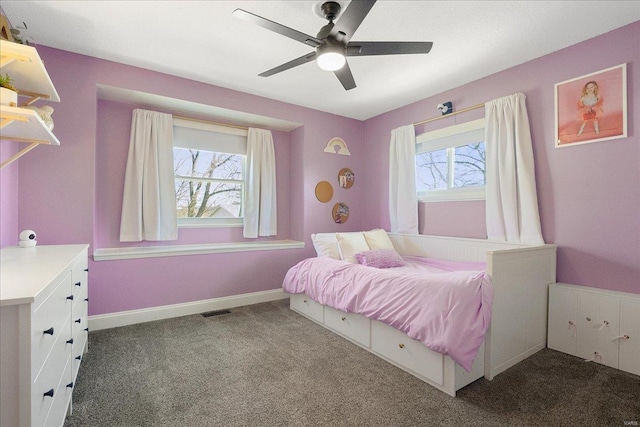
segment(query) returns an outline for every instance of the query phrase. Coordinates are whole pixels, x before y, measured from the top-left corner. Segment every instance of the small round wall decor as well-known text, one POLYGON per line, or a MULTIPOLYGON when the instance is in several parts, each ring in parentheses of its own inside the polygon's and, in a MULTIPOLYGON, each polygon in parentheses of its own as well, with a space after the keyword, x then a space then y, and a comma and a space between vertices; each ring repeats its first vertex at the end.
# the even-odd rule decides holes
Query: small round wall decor
POLYGON ((328 202, 332 199, 333 195, 333 188, 331 184, 327 181, 321 181, 316 185, 315 192, 316 197, 320 202, 324 203, 328 202))
POLYGON ((339 184, 341 188, 350 189, 353 185, 355 180, 355 176, 353 172, 348 168, 344 168, 339 171, 338 178, 339 184))
POLYGON ((346 204, 342 202, 337 202, 334 206, 332 210, 332 215, 335 223, 339 223, 340 224, 344 223, 348 220, 349 214, 349 208, 346 204))

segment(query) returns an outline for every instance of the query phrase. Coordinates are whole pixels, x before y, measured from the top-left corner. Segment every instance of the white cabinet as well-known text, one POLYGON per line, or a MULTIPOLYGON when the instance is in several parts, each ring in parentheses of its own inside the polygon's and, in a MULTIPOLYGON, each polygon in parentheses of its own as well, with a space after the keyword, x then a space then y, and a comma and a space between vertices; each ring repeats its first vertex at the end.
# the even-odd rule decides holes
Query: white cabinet
POLYGON ((592 361, 640 375, 640 295, 630 294, 572 285, 557 283, 549 287, 548 348, 560 351, 592 361))
MULTIPOLYGON (((51 81, 42 61, 34 47, 4 40, 0 40, 0 73, 7 74, 11 77, 13 84, 18 90, 18 94, 29 98, 25 105, 29 105, 39 99, 58 102, 60 99, 51 81)), ((45 124, 38 114, 29 109, 21 108, 21 106, 9 106, 1 105, 0 110, 0 139, 30 144, 16 154, 0 164, 0 168, 6 166, 40 144, 61 145, 58 140, 45 124)))
POLYGON ((62 426, 68 409, 71 405, 72 393, 82 355, 87 349, 87 287, 88 245, 63 245, 59 246, 39 246, 32 248, 5 248, 0 251, 0 363, 0 426, 62 426))

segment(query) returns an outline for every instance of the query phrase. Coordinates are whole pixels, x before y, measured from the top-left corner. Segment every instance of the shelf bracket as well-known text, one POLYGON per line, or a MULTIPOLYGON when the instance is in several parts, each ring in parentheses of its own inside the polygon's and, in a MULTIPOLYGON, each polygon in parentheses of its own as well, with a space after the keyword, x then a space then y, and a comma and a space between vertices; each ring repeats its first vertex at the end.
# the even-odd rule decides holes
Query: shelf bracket
POLYGON ((42 144, 39 142, 32 142, 31 144, 14 155, 1 164, 0 165, 0 169, 1 169, 13 162, 36 147, 42 144))

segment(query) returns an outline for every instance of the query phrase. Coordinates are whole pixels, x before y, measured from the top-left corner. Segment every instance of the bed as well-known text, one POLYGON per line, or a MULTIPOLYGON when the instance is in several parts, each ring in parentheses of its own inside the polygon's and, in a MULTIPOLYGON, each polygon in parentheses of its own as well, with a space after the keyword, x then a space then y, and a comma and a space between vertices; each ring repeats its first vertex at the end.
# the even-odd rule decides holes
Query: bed
MULTIPOLYGON (((305 316, 451 396, 458 390, 483 376, 490 379, 546 346, 547 292, 548 284, 555 282, 556 245, 530 246, 491 242, 485 240, 385 233, 383 229, 360 233, 325 233, 314 236, 313 242, 319 257, 303 261, 288 271, 282 288, 290 294, 290 308, 305 316), (453 286, 445 286, 444 299, 432 302, 430 306, 441 307, 450 315, 448 322, 459 322, 451 327, 455 332, 453 341, 444 341, 442 336, 428 336, 431 332, 441 330, 437 314, 430 312, 430 323, 420 325, 407 322, 421 314, 415 310, 420 306, 400 297, 406 292, 406 278, 389 286, 392 293, 381 293, 386 281, 377 278, 390 276, 393 269, 409 277, 423 267, 414 264, 436 262, 435 267, 447 270, 439 276, 443 278, 454 271, 463 291, 476 296, 461 306, 447 306, 447 301, 462 301, 464 297, 452 292, 453 286), (365 254, 363 245, 341 239, 336 250, 334 242, 347 235, 351 241, 354 236, 373 236, 366 249, 387 249, 391 246, 402 258, 406 266, 376 269, 360 266, 353 256, 365 254), (318 286, 332 291, 324 294, 317 291, 318 286), (347 293, 357 287, 355 294, 347 293)), ((422 296, 410 297, 422 302, 422 296)), ((415 285, 422 289, 429 285, 415 285)), ((442 293, 430 291, 422 294, 442 293)))

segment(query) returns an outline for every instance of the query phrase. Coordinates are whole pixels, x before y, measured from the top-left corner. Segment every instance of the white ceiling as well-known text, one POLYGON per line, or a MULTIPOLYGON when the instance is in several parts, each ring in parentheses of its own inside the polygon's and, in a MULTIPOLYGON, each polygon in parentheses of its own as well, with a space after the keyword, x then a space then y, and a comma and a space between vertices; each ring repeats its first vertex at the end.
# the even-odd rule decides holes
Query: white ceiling
POLYGON ((357 86, 354 90, 345 91, 333 73, 321 70, 312 62, 267 78, 257 77, 260 73, 312 51, 310 47, 232 16, 233 9, 240 8, 313 36, 327 22, 312 11, 322 2, 315 1, 20 1, 2 0, 2 7, 13 27, 27 23, 30 42, 166 73, 357 119, 363 120, 456 87, 640 20, 640 1, 419 1, 379 0, 354 35, 351 41, 433 41, 434 47, 428 55, 378 56, 348 58, 357 86))

